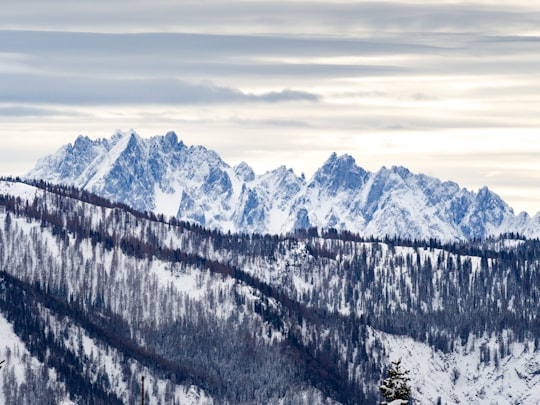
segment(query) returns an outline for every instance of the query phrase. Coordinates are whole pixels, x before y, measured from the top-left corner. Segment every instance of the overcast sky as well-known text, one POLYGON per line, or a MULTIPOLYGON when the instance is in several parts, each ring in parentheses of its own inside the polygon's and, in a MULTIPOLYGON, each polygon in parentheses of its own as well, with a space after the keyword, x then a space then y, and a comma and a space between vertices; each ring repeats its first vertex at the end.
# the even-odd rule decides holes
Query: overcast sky
POLYGON ((248 1, 106 0, 81 1, 3 0, 0 22, 0 175, 25 175, 39 157, 52 153, 81 134, 94 138, 110 137, 117 129, 135 129, 143 138, 174 130, 187 145, 203 145, 218 152, 230 165, 245 161, 259 174, 283 164, 308 177, 334 152, 351 154, 365 170, 376 171, 382 166, 400 165, 475 190, 485 185, 503 197, 518 212, 524 210, 534 215, 540 208, 540 1, 399 1, 377 2, 349 1, 248 1))

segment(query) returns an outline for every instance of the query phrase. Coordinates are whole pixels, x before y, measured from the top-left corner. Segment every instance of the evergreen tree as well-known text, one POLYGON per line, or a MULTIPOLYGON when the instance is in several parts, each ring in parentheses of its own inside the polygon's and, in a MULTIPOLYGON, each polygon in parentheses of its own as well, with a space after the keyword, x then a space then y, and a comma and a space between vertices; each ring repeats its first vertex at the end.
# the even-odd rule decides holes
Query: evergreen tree
POLYGON ((408 370, 402 369, 401 364, 401 359, 394 361, 388 371, 388 376, 379 388, 386 401, 381 403, 381 405, 405 405, 409 403, 410 391, 409 383, 410 379, 408 370))

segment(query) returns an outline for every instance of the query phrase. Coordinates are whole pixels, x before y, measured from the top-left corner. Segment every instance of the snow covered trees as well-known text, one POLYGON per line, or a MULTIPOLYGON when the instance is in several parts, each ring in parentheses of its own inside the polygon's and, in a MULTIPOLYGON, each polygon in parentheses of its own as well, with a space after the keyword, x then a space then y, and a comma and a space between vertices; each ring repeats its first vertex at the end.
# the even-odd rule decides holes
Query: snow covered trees
POLYGON ((401 364, 401 359, 394 361, 388 371, 388 376, 379 388, 386 401, 381 403, 381 405, 405 405, 409 403, 410 389, 409 383, 410 379, 408 370, 402 369, 401 364))

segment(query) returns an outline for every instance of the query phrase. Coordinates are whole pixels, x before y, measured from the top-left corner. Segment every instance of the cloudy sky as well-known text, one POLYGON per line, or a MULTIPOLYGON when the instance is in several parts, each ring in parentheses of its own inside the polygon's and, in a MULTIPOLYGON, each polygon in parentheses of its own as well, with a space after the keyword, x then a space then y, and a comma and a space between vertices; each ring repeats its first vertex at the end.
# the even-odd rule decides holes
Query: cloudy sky
POLYGON ((518 212, 524 210, 534 215, 540 208, 540 1, 397 1, 377 2, 351 1, 251 1, 106 0, 80 1, 56 0, 3 0, 0 22, 0 175, 24 175, 40 156, 50 154, 82 133, 93 138, 109 137, 118 129, 135 129, 143 138, 174 130, 187 145, 203 145, 218 152, 230 165, 246 160, 259 174, 283 164, 308 177, 334 152, 351 154, 362 168, 376 172, 381 166, 401 165, 476 190, 485 184, 504 198, 518 212))

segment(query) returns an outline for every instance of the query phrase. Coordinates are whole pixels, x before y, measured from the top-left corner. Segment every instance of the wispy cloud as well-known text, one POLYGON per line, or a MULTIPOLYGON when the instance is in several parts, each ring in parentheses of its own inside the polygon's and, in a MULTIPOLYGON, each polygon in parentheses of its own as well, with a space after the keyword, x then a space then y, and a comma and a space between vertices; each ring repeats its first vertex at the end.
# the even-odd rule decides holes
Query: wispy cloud
MULTIPOLYGON (((72 105, 161 104, 208 104, 258 102, 268 102, 273 103, 291 101, 317 101, 320 97, 309 92, 286 89, 279 91, 256 94, 246 93, 236 89, 214 85, 210 83, 193 84, 174 79, 112 79, 91 77, 34 75, 2 74, 0 86, 0 102, 29 103, 72 105)), ((11 111, 16 113, 24 110, 4 109, 4 113, 11 111)), ((40 111, 35 108, 34 112, 40 111)))
POLYGON ((70 110, 60 109, 62 110, 56 109, 33 107, 22 105, 10 105, 6 106, 0 106, 0 117, 47 117, 64 115, 65 116, 81 116, 81 114, 78 114, 70 110))
POLYGON ((38 0, 28 0, 24 2, 9 0, 2 7, 2 27, 29 29, 33 27, 40 29, 76 30, 110 32, 152 32, 156 31, 242 33, 274 33, 279 32, 313 34, 323 32, 329 34, 357 34, 361 32, 491 32, 522 32, 538 29, 539 15, 533 2, 516 1, 511 3, 493 2, 397 1, 375 2, 341 1, 233 1, 211 0, 203 2, 189 1, 132 1, 122 0, 111 2, 100 0, 89 2, 75 2, 64 0, 49 0, 46 7, 38 0))

